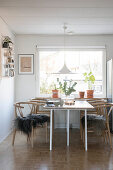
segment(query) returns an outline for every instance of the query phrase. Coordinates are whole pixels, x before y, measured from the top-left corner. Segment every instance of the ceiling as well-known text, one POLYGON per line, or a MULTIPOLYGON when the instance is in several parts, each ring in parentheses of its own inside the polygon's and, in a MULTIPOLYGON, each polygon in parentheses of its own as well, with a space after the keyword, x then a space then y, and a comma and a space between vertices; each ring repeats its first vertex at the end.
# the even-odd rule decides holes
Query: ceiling
POLYGON ((5 21, 12 31, 16 34, 63 34, 63 24, 66 23, 68 28, 67 31, 68 32, 72 31, 74 35, 75 34, 113 34, 113 0, 0 0, 0 14, 1 18, 5 21))

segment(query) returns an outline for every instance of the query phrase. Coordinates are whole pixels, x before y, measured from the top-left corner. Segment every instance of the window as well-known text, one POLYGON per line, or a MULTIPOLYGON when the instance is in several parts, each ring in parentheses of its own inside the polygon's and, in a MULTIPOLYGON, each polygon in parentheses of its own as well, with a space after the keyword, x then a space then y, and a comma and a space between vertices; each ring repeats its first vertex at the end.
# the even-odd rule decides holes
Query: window
POLYGON ((95 96, 101 96, 105 97, 105 82, 106 74, 105 76, 106 70, 106 64, 105 59, 104 50, 86 49, 88 50, 64 50, 66 51, 60 50, 51 50, 47 49, 49 50, 43 50, 39 51, 39 58, 40 78, 40 95, 44 95, 51 94, 52 90, 53 88, 54 90, 54 84, 58 85, 57 79, 58 77, 61 81, 64 80, 68 80, 72 79, 72 80, 77 82, 76 89, 76 93, 78 93, 80 91, 84 91, 88 89, 87 83, 84 82, 84 78, 83 73, 86 72, 92 71, 94 75, 96 80, 93 86, 93 88, 95 91, 95 96), (64 63, 64 57, 67 66, 70 70, 72 74, 58 74, 59 70, 63 67, 64 63), (65 58, 64 56, 65 54, 65 58))

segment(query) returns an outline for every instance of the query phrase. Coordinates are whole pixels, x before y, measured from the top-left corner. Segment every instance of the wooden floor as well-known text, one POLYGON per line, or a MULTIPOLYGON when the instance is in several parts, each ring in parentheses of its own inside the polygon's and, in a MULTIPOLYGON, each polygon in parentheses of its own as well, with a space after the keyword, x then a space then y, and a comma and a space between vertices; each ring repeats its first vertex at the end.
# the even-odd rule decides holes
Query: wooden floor
POLYGON ((25 136, 20 134, 20 133, 17 134, 14 147, 13 148, 11 144, 12 136, 11 134, 1 145, 0 143, 0 170, 113 170, 113 152, 108 145, 106 145, 102 142, 101 138, 96 138, 92 136, 88 137, 88 152, 85 152, 84 150, 82 141, 80 139, 80 135, 79 130, 75 130, 75 129, 70 130, 70 147, 66 147, 66 133, 65 129, 59 129, 55 130, 54 134, 53 151, 49 152, 49 140, 47 144, 46 142, 45 144, 45 129, 42 129, 38 131, 38 136, 36 136, 34 143, 34 147, 32 150, 30 143, 27 143, 26 138, 25 136))

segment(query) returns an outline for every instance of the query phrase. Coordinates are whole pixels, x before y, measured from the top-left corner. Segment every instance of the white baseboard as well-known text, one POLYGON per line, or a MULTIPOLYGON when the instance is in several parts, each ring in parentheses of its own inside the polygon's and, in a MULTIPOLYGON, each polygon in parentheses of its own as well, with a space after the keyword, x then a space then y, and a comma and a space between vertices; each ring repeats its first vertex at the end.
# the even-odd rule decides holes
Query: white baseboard
MULTIPOLYGON (((60 124, 62 123, 58 124, 55 124, 54 128, 56 129, 57 128, 66 128, 66 124, 60 124)), ((72 128, 78 128, 79 130, 80 126, 79 124, 71 124, 73 125, 69 127, 72 128)))
POLYGON ((13 129, 12 129, 6 134, 8 135, 5 135, 1 140, 0 138, 0 143, 1 143, 11 134, 13 129))

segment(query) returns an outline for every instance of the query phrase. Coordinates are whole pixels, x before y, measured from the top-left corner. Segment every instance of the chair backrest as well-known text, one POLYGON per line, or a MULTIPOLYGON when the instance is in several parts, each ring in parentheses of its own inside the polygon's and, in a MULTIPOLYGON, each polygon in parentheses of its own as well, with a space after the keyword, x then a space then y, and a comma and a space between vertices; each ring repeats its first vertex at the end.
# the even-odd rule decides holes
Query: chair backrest
POLYGON ((95 109, 98 115, 104 115, 106 118, 107 120, 112 110, 113 104, 107 103, 107 102, 106 98, 104 101, 104 99, 98 100, 99 99, 95 100, 91 99, 93 100, 88 101, 95 109))
POLYGON ((24 111, 26 108, 27 107, 28 107, 27 112, 27 114, 36 114, 36 113, 37 106, 41 105, 40 106, 44 104, 42 103, 40 103, 28 101, 29 102, 16 102, 18 103, 14 104, 15 108, 15 116, 18 117, 16 116, 24 117, 24 111))
POLYGON ((23 106, 19 106, 21 105, 17 103, 15 105, 14 103, 15 111, 15 117, 19 117, 17 116, 22 117, 23 117, 23 113, 22 109, 24 109, 24 107, 23 106))
POLYGON ((37 104, 35 108, 35 112, 33 113, 38 114, 45 114, 50 115, 50 111, 48 110, 43 110, 42 106, 44 106, 47 101, 48 100, 43 99, 45 100, 38 100, 34 99, 36 100, 32 100, 29 102, 35 102, 37 104))
POLYGON ((109 118, 109 114, 110 115, 113 108, 113 105, 112 105, 108 103, 103 103, 105 104, 100 104, 96 106, 95 107, 96 110, 98 115, 102 115, 105 116, 106 120, 110 119, 109 118))
POLYGON ((109 99, 105 98, 88 98, 86 99, 89 103, 89 101, 107 101, 109 99))
POLYGON ((38 100, 43 101, 47 101, 47 100, 52 98, 50 97, 35 97, 37 98, 32 98, 31 101, 38 100))
POLYGON ((93 103, 106 102, 107 102, 107 99, 105 98, 97 98, 95 99, 87 99, 88 102, 93 104, 93 103))
MULTIPOLYGON (((94 99, 96 100, 91 99, 90 98, 88 102, 94 107, 93 111, 92 108, 90 111, 89 109, 87 113, 90 114, 102 115, 105 116, 107 122, 108 120, 109 122, 109 116, 112 110, 113 104, 107 103, 107 102, 106 98, 105 100, 103 99, 99 100, 101 99, 96 99, 98 100, 94 99)), ((81 114, 80 115, 81 119, 84 115, 84 111, 80 111, 81 114)))

